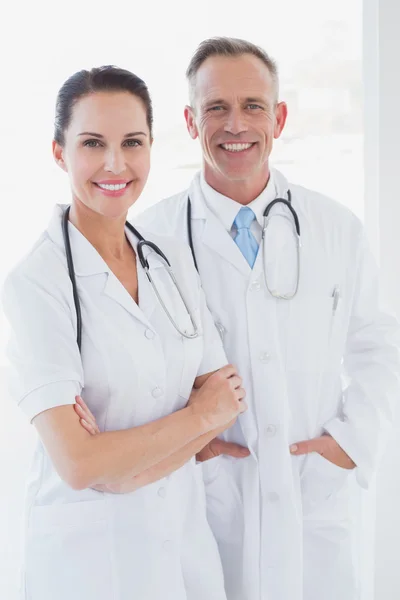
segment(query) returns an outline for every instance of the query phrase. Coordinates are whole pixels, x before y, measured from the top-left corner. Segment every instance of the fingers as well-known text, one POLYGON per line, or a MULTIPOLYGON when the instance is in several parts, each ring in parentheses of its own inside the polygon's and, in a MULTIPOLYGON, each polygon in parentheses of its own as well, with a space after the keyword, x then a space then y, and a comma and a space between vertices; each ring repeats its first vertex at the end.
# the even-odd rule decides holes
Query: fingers
POLYGON ((76 399, 76 403, 74 406, 75 411, 79 417, 81 425, 91 434, 94 435, 100 433, 97 423, 93 415, 81 397, 77 395, 76 399))
POLYGON ((237 375, 234 375, 229 378, 229 381, 233 389, 237 389, 241 387, 242 383, 242 379, 241 377, 237 375))
POLYGON ((95 435, 100 432, 96 430, 93 425, 92 425, 82 418, 80 421, 81 424, 86 431, 92 435, 95 435))
POLYGON ((237 368, 230 364, 228 364, 217 371, 216 374, 218 374, 223 377, 228 378, 229 378, 237 374, 237 368))
POLYGON ((224 454, 230 456, 237 458, 242 458, 246 457, 250 455, 250 451, 246 448, 235 443, 227 442, 216 437, 212 442, 212 449, 215 456, 224 454))
MULTIPOLYGON (((241 414, 247 411, 248 407, 248 406, 245 400, 241 400, 239 404, 239 414, 241 414)), ((245 393, 244 393, 243 397, 244 397, 245 393)), ((242 391, 244 392, 244 390, 242 391)))
POLYGON ((82 408, 90 418, 91 420, 95 422, 95 418, 91 411, 90 410, 87 404, 86 404, 81 396, 76 396, 75 401, 76 399, 77 404, 82 407, 82 408))
POLYGON ((311 453, 312 452, 316 452, 323 455, 324 453, 326 440, 324 436, 316 438, 296 443, 290 446, 290 450, 291 454, 297 456, 311 453))

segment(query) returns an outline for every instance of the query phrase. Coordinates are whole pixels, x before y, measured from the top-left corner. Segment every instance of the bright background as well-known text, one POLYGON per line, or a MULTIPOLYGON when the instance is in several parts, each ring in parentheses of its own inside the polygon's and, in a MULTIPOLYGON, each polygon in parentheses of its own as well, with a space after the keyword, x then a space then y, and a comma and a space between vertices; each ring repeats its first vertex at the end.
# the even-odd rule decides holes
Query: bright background
MULTIPOLYGON (((70 202, 66 176, 53 162, 51 151, 55 97, 64 80, 77 70, 111 63, 129 69, 145 79, 152 93, 155 117, 155 137, 152 172, 144 193, 134 212, 186 187, 200 163, 199 147, 186 133, 182 109, 187 101, 185 69, 197 45, 202 39, 216 35, 243 37, 263 46, 278 62, 281 81, 281 99, 288 102, 289 118, 284 133, 275 145, 272 161, 289 179, 328 194, 346 205, 363 218, 365 206, 364 182, 368 180, 364 168, 365 146, 364 142, 365 116, 363 108, 363 0, 340 0, 330 3, 319 0, 243 1, 202 1, 196 5, 180 0, 139 2, 42 2, 16 3, 2 10, 0 43, 2 91, 0 98, 0 155, 2 214, 0 221, 0 283, 13 265, 24 255, 46 226, 55 202, 70 202)), ((21 545, 19 535, 23 502, 24 483, 35 438, 34 432, 7 397, 4 354, 7 326, 0 312, 0 395, 3 417, 0 421, 0 468, 3 475, 3 492, 0 497, 0 598, 16 600, 21 545)), ((378 505, 377 531, 384 531, 386 537, 380 536, 377 555, 373 556, 375 509, 374 494, 356 498, 355 503, 361 502, 363 521, 358 523, 358 534, 364 545, 360 563, 364 581, 359 600, 395 600, 400 594, 392 559, 400 527, 395 530, 390 526, 394 508, 381 493, 378 505)), ((381 489, 388 489, 389 471, 383 478, 381 489)))

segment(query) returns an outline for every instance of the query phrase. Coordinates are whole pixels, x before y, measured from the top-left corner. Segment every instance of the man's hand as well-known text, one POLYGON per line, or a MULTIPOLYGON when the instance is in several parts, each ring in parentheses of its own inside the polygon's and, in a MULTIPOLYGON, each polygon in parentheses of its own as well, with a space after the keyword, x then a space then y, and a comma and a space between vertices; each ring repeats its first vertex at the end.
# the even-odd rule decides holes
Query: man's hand
POLYGON ((223 454, 231 456, 237 458, 242 458, 246 457, 250 455, 250 451, 246 448, 235 443, 227 442, 218 438, 215 438, 204 447, 196 456, 197 461, 203 462, 216 457, 223 454))
POLYGON ((291 454, 297 456, 307 454, 313 452, 317 452, 327 460, 335 465, 345 469, 353 469, 357 466, 353 461, 339 445, 331 435, 325 433, 323 436, 294 444, 290 448, 291 454))

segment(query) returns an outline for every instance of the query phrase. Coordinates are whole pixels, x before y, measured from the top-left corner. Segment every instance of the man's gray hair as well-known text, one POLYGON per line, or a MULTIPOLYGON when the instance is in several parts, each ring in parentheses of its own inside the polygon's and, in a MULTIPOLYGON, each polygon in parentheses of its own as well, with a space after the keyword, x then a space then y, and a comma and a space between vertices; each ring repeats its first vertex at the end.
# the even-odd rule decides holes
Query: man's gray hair
POLYGON ((195 52, 186 71, 186 76, 189 83, 189 88, 190 100, 193 107, 194 101, 194 97, 196 74, 203 63, 210 57, 214 56, 237 57, 247 54, 255 56, 263 62, 269 70, 275 85, 276 93, 276 100, 278 99, 279 87, 279 81, 277 64, 262 48, 252 43, 242 39, 226 37, 214 37, 202 41, 195 52))

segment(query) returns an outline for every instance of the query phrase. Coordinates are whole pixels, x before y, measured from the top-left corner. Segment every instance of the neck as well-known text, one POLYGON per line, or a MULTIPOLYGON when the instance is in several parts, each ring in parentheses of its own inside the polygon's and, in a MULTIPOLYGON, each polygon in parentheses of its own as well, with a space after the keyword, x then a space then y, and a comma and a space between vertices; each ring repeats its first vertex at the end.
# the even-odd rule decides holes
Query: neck
POLYGON ((215 190, 219 193, 229 198, 242 205, 247 205, 260 195, 267 185, 270 177, 270 171, 268 166, 260 175, 251 179, 239 180, 230 180, 219 173, 215 173, 204 164, 204 173, 205 181, 215 190))
POLYGON ((70 222, 80 231, 99 253, 105 261, 115 259, 119 260, 123 259, 130 247, 125 235, 125 227, 126 215, 116 218, 108 218, 90 209, 77 199, 74 198, 70 209, 69 218, 70 222))

